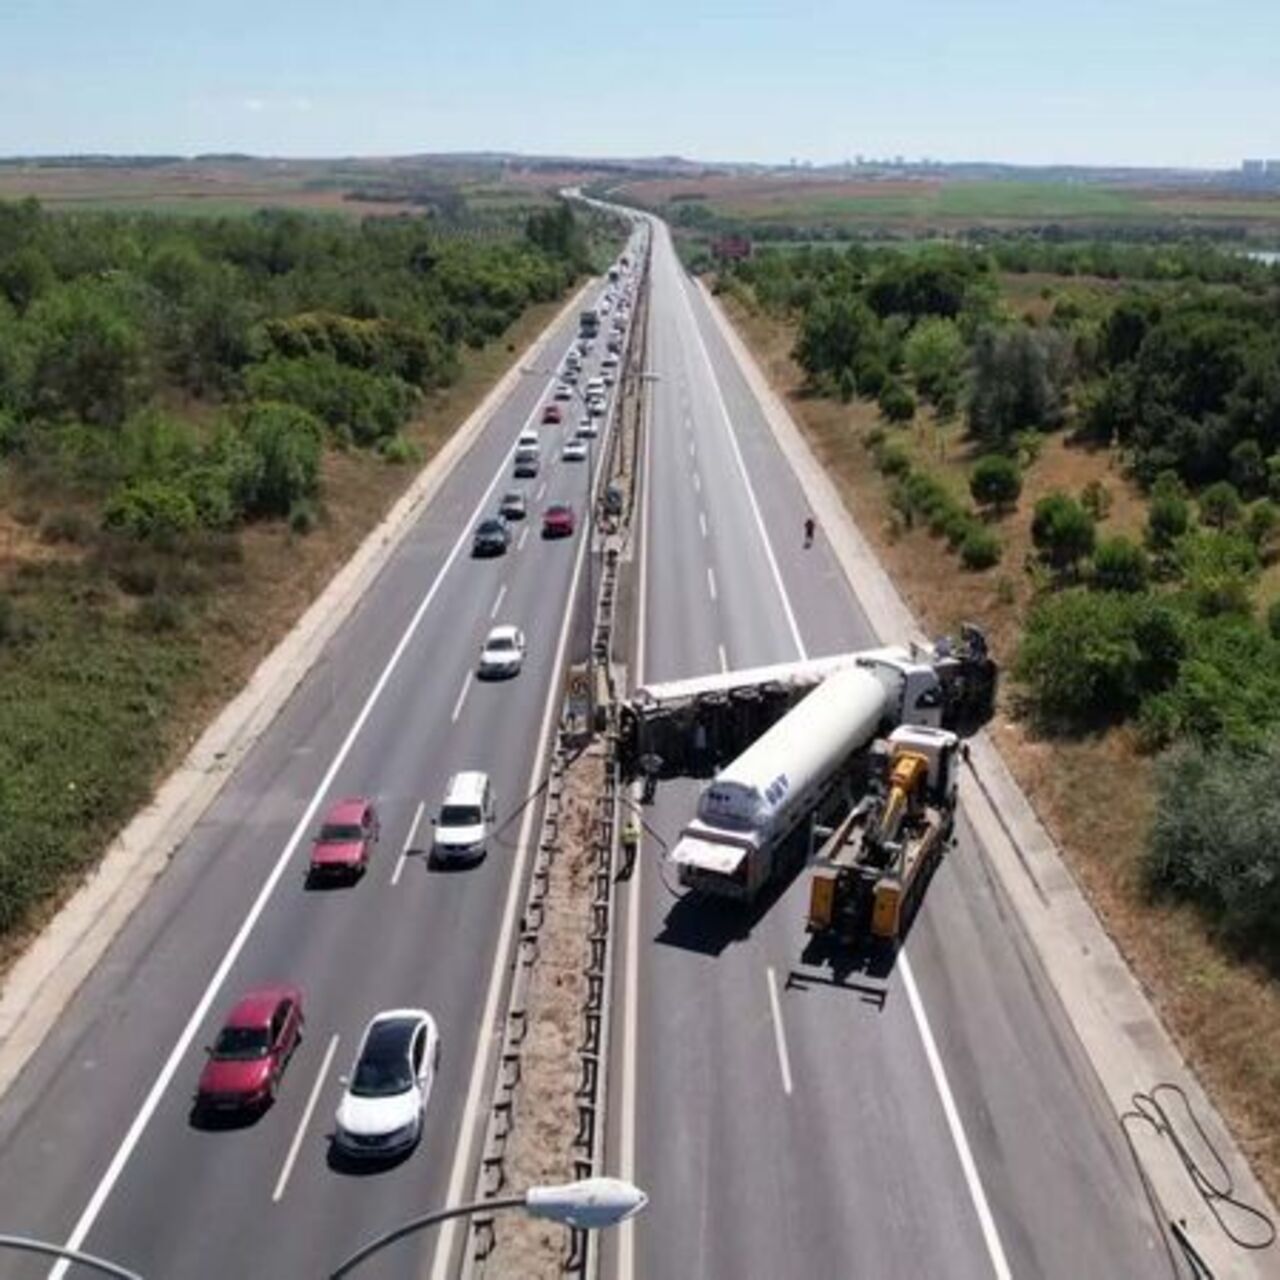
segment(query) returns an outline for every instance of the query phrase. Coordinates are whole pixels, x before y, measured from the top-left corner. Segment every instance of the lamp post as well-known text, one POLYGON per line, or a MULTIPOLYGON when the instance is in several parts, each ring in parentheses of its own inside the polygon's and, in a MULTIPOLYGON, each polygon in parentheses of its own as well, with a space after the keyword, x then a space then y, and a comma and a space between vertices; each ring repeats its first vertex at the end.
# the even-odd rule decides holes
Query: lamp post
POLYGON ((421 1216, 369 1242, 339 1265, 330 1275, 329 1280, 340 1280, 375 1253, 401 1239, 451 1219, 486 1213, 522 1208, 531 1216, 586 1230, 602 1229, 616 1225, 641 1212, 649 1201, 646 1193, 631 1183, 611 1177, 595 1177, 565 1184, 531 1187, 521 1194, 444 1208, 421 1216))

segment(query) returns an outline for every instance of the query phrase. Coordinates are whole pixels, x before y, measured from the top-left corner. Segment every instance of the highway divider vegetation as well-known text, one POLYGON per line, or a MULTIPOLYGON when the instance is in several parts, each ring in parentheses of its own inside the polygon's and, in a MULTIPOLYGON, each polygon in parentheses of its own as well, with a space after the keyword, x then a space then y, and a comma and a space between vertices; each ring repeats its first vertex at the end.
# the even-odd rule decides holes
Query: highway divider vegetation
POLYGON ((198 702, 206 713, 235 689, 218 683, 216 665, 263 642, 263 622, 237 612, 257 553, 276 533, 298 539, 334 518, 346 548, 380 515, 388 494, 359 467, 415 462, 422 452, 409 427, 460 380, 471 358, 504 334, 528 309, 560 298, 590 264, 591 238, 614 235, 609 227, 585 224, 563 201, 537 207, 501 237, 438 236, 427 218, 352 221, 277 211, 226 219, 104 214, 51 215, 28 201, 0 205, 0 723, 0 941, 33 920, 35 909, 93 861, 109 838, 146 798, 157 772, 177 748, 175 718, 198 702), (379 506, 362 512, 350 506, 374 488, 379 506), (329 489, 332 474, 354 491, 329 489))
POLYGON ((1158 820, 1151 826, 1144 871, 1150 889, 1195 903, 1221 941, 1280 968, 1280 846, 1265 823, 1235 824, 1230 841, 1207 837, 1267 779, 1280 785, 1280 605, 1269 608, 1280 518, 1280 279, 1274 269, 1204 247, 1025 243, 984 249, 932 244, 909 252, 864 246, 766 249, 725 269, 717 288, 793 326, 793 358, 807 378, 806 395, 876 404, 882 422, 862 437, 887 485, 898 530, 924 525, 972 570, 991 574, 1002 559, 1003 534, 1045 440, 1061 434, 1081 454, 1104 455, 1147 515, 1141 529, 1105 536, 1110 489, 1097 480, 1083 493, 1043 492, 1032 505, 1024 570, 1031 584, 1015 661, 1018 713, 1044 735, 1072 739, 1129 723, 1143 752, 1171 752, 1156 774, 1158 820), (1032 270, 1099 274, 1089 290, 1047 294, 1037 314, 1018 314, 1008 301, 1008 276, 1032 270), (963 444, 964 467, 935 469, 911 433, 923 421, 940 442, 948 429, 963 444), (1212 779, 1212 786, 1187 788, 1191 775, 1212 779))

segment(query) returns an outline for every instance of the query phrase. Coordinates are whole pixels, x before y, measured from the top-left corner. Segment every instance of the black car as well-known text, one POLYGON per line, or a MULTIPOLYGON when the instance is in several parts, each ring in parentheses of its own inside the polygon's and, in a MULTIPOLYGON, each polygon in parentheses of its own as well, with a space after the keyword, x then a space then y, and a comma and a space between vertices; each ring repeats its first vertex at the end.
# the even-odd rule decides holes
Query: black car
POLYGON ((473 556, 501 555, 505 553, 511 540, 507 521, 501 516, 484 519, 476 528, 473 540, 473 556))

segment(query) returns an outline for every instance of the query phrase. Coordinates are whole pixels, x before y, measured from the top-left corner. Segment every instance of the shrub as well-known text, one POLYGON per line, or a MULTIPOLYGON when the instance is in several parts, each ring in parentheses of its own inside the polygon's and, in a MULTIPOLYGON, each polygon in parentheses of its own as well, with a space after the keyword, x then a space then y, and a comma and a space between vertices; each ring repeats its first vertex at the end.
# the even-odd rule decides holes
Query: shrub
POLYGON ((1197 906, 1216 923, 1226 941, 1243 949, 1261 951, 1273 963, 1280 955, 1280 942, 1274 924, 1280 913, 1280 845, 1274 838, 1280 822, 1280 743, 1273 739, 1250 756, 1227 750, 1209 750, 1190 744, 1175 749, 1157 766, 1156 809, 1147 845, 1145 868, 1151 888, 1197 906))
POLYGON ((1095 541, 1095 528, 1093 520, 1080 504, 1063 492, 1053 492, 1039 500, 1036 505, 1031 528, 1033 543, 1047 561, 1056 569, 1068 569, 1093 552, 1095 541))
POLYGON ((1240 441, 1230 452, 1230 480, 1239 493, 1249 498, 1256 497, 1267 488, 1267 467, 1258 442, 1251 438, 1240 441))
POLYGON ((1254 503, 1249 509, 1245 521, 1245 529, 1246 535, 1263 558, 1268 558, 1276 531, 1280 526, 1280 507, 1270 499, 1264 498, 1254 503))
POLYGON ((251 406, 244 425, 244 436, 257 458, 261 468, 256 491, 253 496, 252 509, 262 514, 287 515, 297 501, 313 496, 318 488, 322 445, 322 432, 319 424, 311 414, 292 405, 264 403, 251 406))
POLYGON ((1046 723, 1078 728, 1123 718, 1135 711, 1143 698, 1170 686, 1177 677, 1184 648, 1183 630, 1172 608, 1149 597, 1071 590, 1045 597, 1031 610, 1014 666, 1015 675, 1024 683, 1033 711, 1046 723))
POLYGON ((54 544, 65 543, 83 545, 91 541, 94 531, 94 526, 88 518, 78 511, 60 511, 49 515, 41 523, 41 537, 45 542, 54 544))
POLYGON ((1280 640, 1280 599, 1271 603, 1268 608, 1266 618, 1269 633, 1273 639, 1280 640))
POLYGON ((910 457, 902 445, 891 442, 883 445, 876 451, 875 460, 877 468, 887 477, 904 476, 911 471, 910 457))
POLYGON ((1200 516, 1205 523, 1221 530, 1238 523, 1242 513, 1242 504, 1239 494, 1233 485, 1224 480, 1205 488, 1199 499, 1200 516))
POLYGON ((1093 585, 1102 590, 1129 592, 1139 592, 1145 590, 1150 576, 1150 565, 1143 549, 1122 535, 1101 541, 1093 556, 1093 585))
POLYGON ((879 393, 878 402, 882 414, 891 422, 902 422, 909 421, 914 417, 916 410, 916 401, 908 390, 896 381, 889 381, 879 393))
POLYGON ((1184 536, 1177 544, 1175 550, 1177 567, 1183 579, 1184 591, 1195 612, 1203 618, 1231 614, 1246 616, 1252 613, 1251 593, 1259 568, 1257 554, 1253 546, 1242 534, 1200 530, 1184 536))
POLYGON ((962 562, 966 568, 976 571, 987 569, 999 562, 1002 550, 1000 541, 992 530, 980 525, 976 525, 969 530, 960 546, 960 554, 962 562))
POLYGON ((161 541, 189 531, 197 525, 196 509, 188 494, 175 485, 157 480, 138 480, 121 487, 107 503, 103 518, 104 526, 138 540, 161 541))
POLYGON ((876 450, 880 445, 884 443, 886 436, 885 427, 876 424, 867 430, 863 439, 864 445, 868 450, 876 450))
POLYGON ((1080 503, 1097 523, 1106 519, 1110 512, 1112 504, 1111 493, 1103 482, 1095 479, 1087 484, 1081 491, 1080 503))
POLYGON ((1010 458, 1001 454, 991 454, 980 459, 974 467, 970 477, 969 488, 974 501, 997 512, 1015 506, 1022 490, 1022 478, 1017 464, 1010 458))
POLYGON ((395 465, 403 465, 416 464, 421 461, 422 455, 420 448, 412 441, 398 434, 381 442, 378 451, 385 462, 395 465))
POLYGON ((1185 498, 1175 493, 1155 493, 1149 507, 1145 539, 1148 547, 1155 552, 1167 552, 1188 530, 1190 523, 1190 510, 1185 498))
POLYGON ((301 498, 293 504, 289 512, 289 527, 291 532, 300 536, 304 536, 312 531, 318 522, 318 516, 314 504, 307 500, 301 498))

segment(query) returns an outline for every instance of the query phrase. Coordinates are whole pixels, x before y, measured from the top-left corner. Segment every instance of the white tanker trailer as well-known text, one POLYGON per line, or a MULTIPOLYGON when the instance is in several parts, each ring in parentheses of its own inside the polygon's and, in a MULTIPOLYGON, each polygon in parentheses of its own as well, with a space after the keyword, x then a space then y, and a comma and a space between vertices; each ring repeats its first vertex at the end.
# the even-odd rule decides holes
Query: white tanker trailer
POLYGON ((780 852, 790 835, 826 799, 853 758, 883 731, 904 723, 940 726, 945 705, 938 676, 931 665, 907 660, 890 650, 860 656, 857 665, 833 671, 739 756, 718 773, 700 794, 696 819, 684 829, 670 856, 684 885, 716 895, 750 902, 777 872, 780 852))

